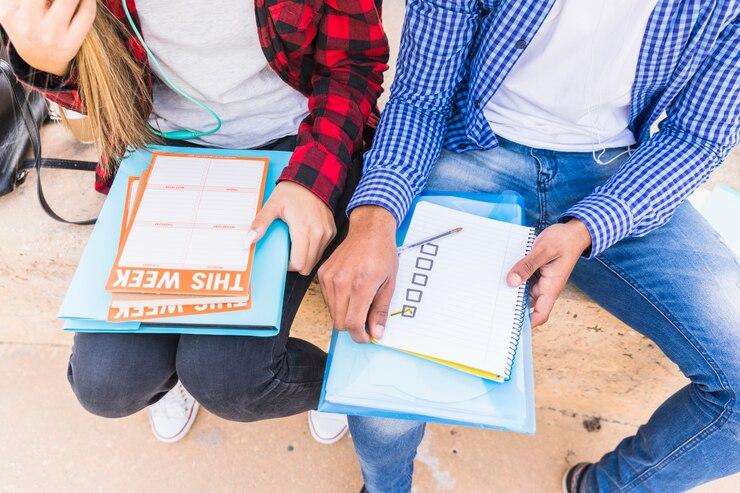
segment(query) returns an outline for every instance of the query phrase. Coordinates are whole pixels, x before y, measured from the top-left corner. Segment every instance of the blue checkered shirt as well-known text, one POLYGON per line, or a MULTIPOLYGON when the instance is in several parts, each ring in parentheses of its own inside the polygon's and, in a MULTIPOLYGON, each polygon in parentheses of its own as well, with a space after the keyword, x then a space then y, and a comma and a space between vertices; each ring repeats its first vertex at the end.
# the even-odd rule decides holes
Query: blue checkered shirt
MULTIPOLYGON (((643 236, 666 222, 684 199, 721 163, 740 138, 740 1, 660 0, 648 20, 633 85, 629 126, 640 146, 607 182, 567 211, 563 216, 576 217, 585 223, 592 236, 591 257, 596 255, 626 236, 643 236), (665 112, 657 133, 650 135, 650 127, 665 112)), ((414 197, 421 192, 443 146, 457 152, 494 148, 498 142, 483 114, 483 109, 544 21, 555 0, 409 0, 395 79, 372 149, 366 153, 364 175, 347 210, 373 203, 389 210, 400 225, 414 197)))

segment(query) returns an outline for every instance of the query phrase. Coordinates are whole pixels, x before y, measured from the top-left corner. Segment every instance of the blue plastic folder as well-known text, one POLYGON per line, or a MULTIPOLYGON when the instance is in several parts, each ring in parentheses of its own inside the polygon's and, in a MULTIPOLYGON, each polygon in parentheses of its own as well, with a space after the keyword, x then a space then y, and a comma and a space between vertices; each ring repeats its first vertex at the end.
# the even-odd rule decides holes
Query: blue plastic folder
MULTIPOLYGON (((88 242, 58 315, 65 320, 64 330, 84 332, 186 333, 195 334, 273 336, 278 333, 281 321, 283 297, 289 252, 289 238, 287 226, 279 220, 273 223, 256 247, 251 278, 252 307, 248 310, 154 319, 150 321, 112 323, 106 321, 111 295, 103 289, 115 259, 120 235, 127 185, 129 176, 138 176, 150 165, 151 151, 137 150, 128 155, 123 161, 88 242)), ((264 197, 265 201, 274 189, 276 181, 290 158, 290 152, 270 151, 237 151, 217 149, 151 146, 151 150, 173 153, 249 157, 266 157, 270 159, 264 197)))
MULTIPOLYGON (((532 358, 531 325, 527 314, 524 321, 510 379, 503 383, 497 383, 444 366, 403 352, 372 344, 356 344, 346 332, 333 332, 319 410, 361 416, 383 417, 453 424, 534 434, 535 428, 534 391, 532 358)), ((523 220, 523 205, 518 195, 468 194, 451 195, 428 191, 416 200, 412 207, 422 200, 486 217, 522 224, 523 220)), ((413 207, 397 235, 397 244, 401 245, 413 213, 413 207)))

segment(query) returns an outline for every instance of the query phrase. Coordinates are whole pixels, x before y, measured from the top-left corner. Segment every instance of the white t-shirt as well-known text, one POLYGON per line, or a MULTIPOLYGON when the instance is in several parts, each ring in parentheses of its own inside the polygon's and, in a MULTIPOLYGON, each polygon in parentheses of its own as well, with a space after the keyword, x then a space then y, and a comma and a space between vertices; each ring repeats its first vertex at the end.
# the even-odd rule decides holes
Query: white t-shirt
POLYGON ((512 141, 533 147, 563 151, 590 151, 635 144, 635 138, 629 128, 631 94, 639 53, 648 19, 658 0, 557 0, 548 16, 498 90, 484 108, 484 114, 494 133, 512 141))
MULTIPOLYGON (((222 127, 218 132, 190 141, 202 145, 226 148, 254 148, 297 132, 300 121, 308 114, 307 98, 286 84, 269 66, 259 44, 253 0, 220 0, 214 3, 203 0, 185 0, 164 2, 160 0, 137 0, 137 7, 144 39, 170 79, 186 93, 213 109, 223 121, 222 127)), ((178 94, 164 83, 154 83, 154 108, 149 124, 163 132, 182 129, 204 131, 213 128, 215 120, 210 114, 178 94)), ((149 61, 154 73, 159 76, 159 70, 149 61)))

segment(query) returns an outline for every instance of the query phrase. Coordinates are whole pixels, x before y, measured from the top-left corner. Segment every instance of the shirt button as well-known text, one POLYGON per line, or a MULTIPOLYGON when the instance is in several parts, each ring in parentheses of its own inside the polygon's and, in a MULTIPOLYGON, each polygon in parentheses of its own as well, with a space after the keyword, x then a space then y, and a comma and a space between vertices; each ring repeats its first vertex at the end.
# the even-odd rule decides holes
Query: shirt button
POLYGON ((476 109, 480 109, 481 107, 481 102, 480 100, 476 100, 474 103, 474 105, 476 109))
POLYGON ((526 48, 528 44, 526 40, 525 39, 521 39, 517 41, 515 45, 516 48, 521 50, 526 48))

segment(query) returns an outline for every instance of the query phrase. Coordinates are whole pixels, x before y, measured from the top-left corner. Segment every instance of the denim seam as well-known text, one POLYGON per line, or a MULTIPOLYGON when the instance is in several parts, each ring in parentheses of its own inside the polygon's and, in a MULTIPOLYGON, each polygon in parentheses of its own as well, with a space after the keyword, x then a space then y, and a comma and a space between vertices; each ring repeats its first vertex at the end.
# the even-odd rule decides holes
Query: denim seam
POLYGON ((536 174, 537 178, 536 182, 537 188, 537 195, 539 210, 539 218, 536 224, 537 233, 544 229, 546 222, 547 210, 546 181, 541 180, 543 164, 539 157, 534 154, 534 149, 530 149, 529 154, 537 164, 536 174))
POLYGON ((266 386, 256 399, 252 401, 252 405, 258 405, 268 401, 268 399, 274 401, 282 398, 286 395, 293 396, 295 391, 313 387, 318 385, 319 389, 323 384, 323 378, 315 381, 305 382, 287 382, 278 378, 273 378, 268 386, 266 386), (277 397, 274 395, 277 393, 277 397))
POLYGON ((729 418, 732 413, 730 409, 736 397, 731 388, 727 385, 727 381, 723 373, 719 370, 718 366, 696 341, 681 330, 677 324, 666 314, 667 310, 661 307, 659 302, 638 289, 639 284, 625 273, 621 272, 604 258, 601 256, 594 258, 608 270, 621 279, 640 296, 656 309, 659 314, 664 317, 680 336, 684 338, 705 361, 715 374, 723 389, 730 393, 730 398, 725 404, 722 412, 710 423, 701 430, 689 438, 667 455, 626 484, 620 491, 627 492, 633 489, 645 481, 690 450, 698 440, 711 433, 718 430, 729 418))

